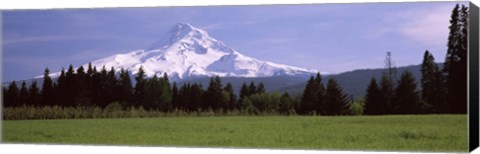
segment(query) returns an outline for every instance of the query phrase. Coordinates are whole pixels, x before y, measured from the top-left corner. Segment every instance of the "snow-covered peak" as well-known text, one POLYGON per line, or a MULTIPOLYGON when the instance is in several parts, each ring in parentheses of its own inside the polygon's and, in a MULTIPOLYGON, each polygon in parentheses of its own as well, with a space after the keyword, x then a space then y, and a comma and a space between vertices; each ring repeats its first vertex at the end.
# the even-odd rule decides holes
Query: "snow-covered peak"
MULTIPOLYGON (((224 43, 209 36, 207 32, 191 25, 187 23, 180 23, 173 26, 169 31, 162 35, 160 40, 149 47, 145 49, 138 50, 123 54, 118 54, 92 61, 92 65, 99 69, 103 67, 109 68, 113 67, 118 70, 123 68, 135 74, 137 73, 139 68, 143 67, 147 76, 160 75, 167 73, 171 80, 178 80, 204 76, 212 76, 216 75, 220 76, 241 77, 264 77, 280 75, 310 75, 316 73, 316 70, 302 68, 265 61, 260 60, 246 56, 229 47, 224 43)), ((89 66, 86 63, 84 67, 89 66)))
POLYGON ((207 53, 209 48, 224 52, 231 53, 235 51, 229 47, 222 42, 215 39, 209 36, 207 32, 203 30, 193 26, 187 23, 178 23, 172 27, 169 31, 164 34, 161 39, 147 48, 147 51, 158 50, 164 50, 169 48, 176 47, 181 50, 177 50, 175 51, 190 50, 194 50, 200 53, 207 53))
POLYGON ((194 27, 187 23, 179 23, 174 26, 171 29, 167 34, 166 36, 169 36, 169 42, 175 42, 185 38, 186 39, 192 39, 194 38, 200 40, 204 40, 211 39, 206 31, 201 30, 195 27, 194 27))

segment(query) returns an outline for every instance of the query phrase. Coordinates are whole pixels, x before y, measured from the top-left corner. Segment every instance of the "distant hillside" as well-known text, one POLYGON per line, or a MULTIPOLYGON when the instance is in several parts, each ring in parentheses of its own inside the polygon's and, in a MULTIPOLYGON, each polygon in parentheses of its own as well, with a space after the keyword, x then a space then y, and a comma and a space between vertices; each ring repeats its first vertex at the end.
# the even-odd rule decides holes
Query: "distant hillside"
MULTIPOLYGON (((337 80, 345 92, 355 97, 360 97, 364 95, 368 84, 373 76, 378 80, 379 80, 382 74, 385 69, 382 68, 378 69, 364 69, 351 71, 333 75, 324 76, 323 79, 324 85, 325 87, 327 82, 331 77, 337 80)), ((422 65, 410 65, 412 66, 397 67, 397 81, 400 77, 401 73, 407 70, 411 71, 416 80, 418 88, 420 88, 419 82, 420 84, 421 74, 420 70, 422 65)), ((278 89, 273 91, 284 92, 288 92, 294 94, 298 94, 302 92, 306 84, 306 80, 305 82, 299 84, 278 89)), ((442 68, 444 64, 438 64, 439 67, 442 68)))
MULTIPOLYGON (((308 80, 308 77, 302 76, 274 76, 270 77, 259 77, 255 78, 235 77, 222 77, 222 83, 224 87, 227 83, 231 83, 234 88, 234 92, 238 95, 242 85, 244 82, 247 83, 247 86, 253 81, 257 87, 260 82, 262 82, 265 86, 265 88, 267 92, 278 91, 278 89, 281 89, 287 87, 298 85, 308 80)), ((179 82, 178 81, 177 86, 181 86, 185 83, 197 83, 202 84, 202 85, 205 90, 208 86, 210 81, 210 78, 203 77, 205 78, 200 78, 179 82)))

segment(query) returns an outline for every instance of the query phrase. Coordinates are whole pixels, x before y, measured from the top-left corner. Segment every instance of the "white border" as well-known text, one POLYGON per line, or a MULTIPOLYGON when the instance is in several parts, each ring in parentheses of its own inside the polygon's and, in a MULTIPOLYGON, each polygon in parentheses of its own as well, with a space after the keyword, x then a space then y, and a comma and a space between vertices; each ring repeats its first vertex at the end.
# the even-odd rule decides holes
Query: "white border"
MULTIPOLYGON (((185 0, 165 1, 143 0, 134 0, 136 1, 128 0, 60 0, 62 1, 56 0, 0 0, 0 9, 41 9, 64 8, 93 8, 116 7, 141 7, 164 6, 195 6, 218 5, 248 5, 271 4, 300 4, 323 3, 354 3, 377 2, 429 2, 429 0, 234 0, 225 0, 221 1, 215 0, 204 0, 200 1, 196 0, 185 0)), ((463 0, 433 0, 436 1, 465 1, 463 0)))

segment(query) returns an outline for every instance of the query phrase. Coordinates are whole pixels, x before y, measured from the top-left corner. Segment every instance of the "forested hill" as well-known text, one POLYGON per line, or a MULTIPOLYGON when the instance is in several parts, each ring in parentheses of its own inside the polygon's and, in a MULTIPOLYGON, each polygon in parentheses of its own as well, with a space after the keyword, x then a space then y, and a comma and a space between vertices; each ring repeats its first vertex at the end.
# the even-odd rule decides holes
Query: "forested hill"
MULTIPOLYGON (((329 78, 335 78, 343 89, 345 93, 352 95, 356 98, 364 95, 368 84, 373 76, 378 80, 379 80, 382 74, 385 69, 381 68, 377 69, 363 69, 355 70, 338 74, 324 76, 322 80, 325 86, 329 78)), ((407 70, 411 71, 415 78, 417 84, 417 88, 420 88, 420 84, 421 74, 420 70, 422 65, 418 64, 420 65, 415 65, 400 67, 397 68, 397 80, 399 79, 402 72, 407 70)), ((283 92, 296 93, 301 93, 304 88, 306 84, 306 81, 299 84, 278 89, 273 91, 283 92)), ((440 69, 443 68, 443 63, 437 63, 440 69)))

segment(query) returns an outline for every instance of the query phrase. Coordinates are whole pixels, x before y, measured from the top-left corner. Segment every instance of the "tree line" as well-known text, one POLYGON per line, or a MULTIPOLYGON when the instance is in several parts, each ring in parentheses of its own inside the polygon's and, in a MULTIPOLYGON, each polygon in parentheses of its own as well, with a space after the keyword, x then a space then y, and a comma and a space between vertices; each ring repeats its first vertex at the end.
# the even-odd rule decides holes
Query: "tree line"
MULTIPOLYGON (((311 114, 308 109, 311 105, 307 95, 291 96, 287 93, 266 93, 264 83, 257 84, 252 81, 248 84, 243 82, 238 98, 234 91, 234 87, 229 82, 224 86, 219 76, 211 77, 208 86, 205 90, 201 84, 193 83, 186 83, 179 85, 175 82, 171 83, 166 72, 161 77, 155 76, 148 78, 142 66, 134 77, 135 83, 133 87, 130 71, 122 69, 117 73, 113 67, 108 70, 104 67, 99 71, 89 63, 86 72, 82 65, 75 70, 71 64, 66 72, 63 68, 56 81, 52 81, 48 67, 44 70, 43 84, 40 89, 35 80, 28 88, 24 80, 20 90, 14 80, 7 88, 3 88, 5 98, 4 108, 29 106, 36 107, 60 106, 65 108, 94 106, 103 109, 113 103, 117 103, 125 110, 132 107, 144 109, 148 111, 170 112, 175 110, 185 112, 204 112, 211 111, 219 113, 238 112, 249 114, 311 114)), ((335 80, 331 79, 327 85, 325 101, 329 108, 322 111, 333 111, 337 109, 337 105, 342 104, 342 109, 348 105, 345 95, 335 80)), ((310 85, 321 81, 319 73, 315 79, 311 78, 305 92, 309 92, 310 85)), ((334 115, 348 113, 343 111, 327 112, 316 111, 317 113, 334 115)))

